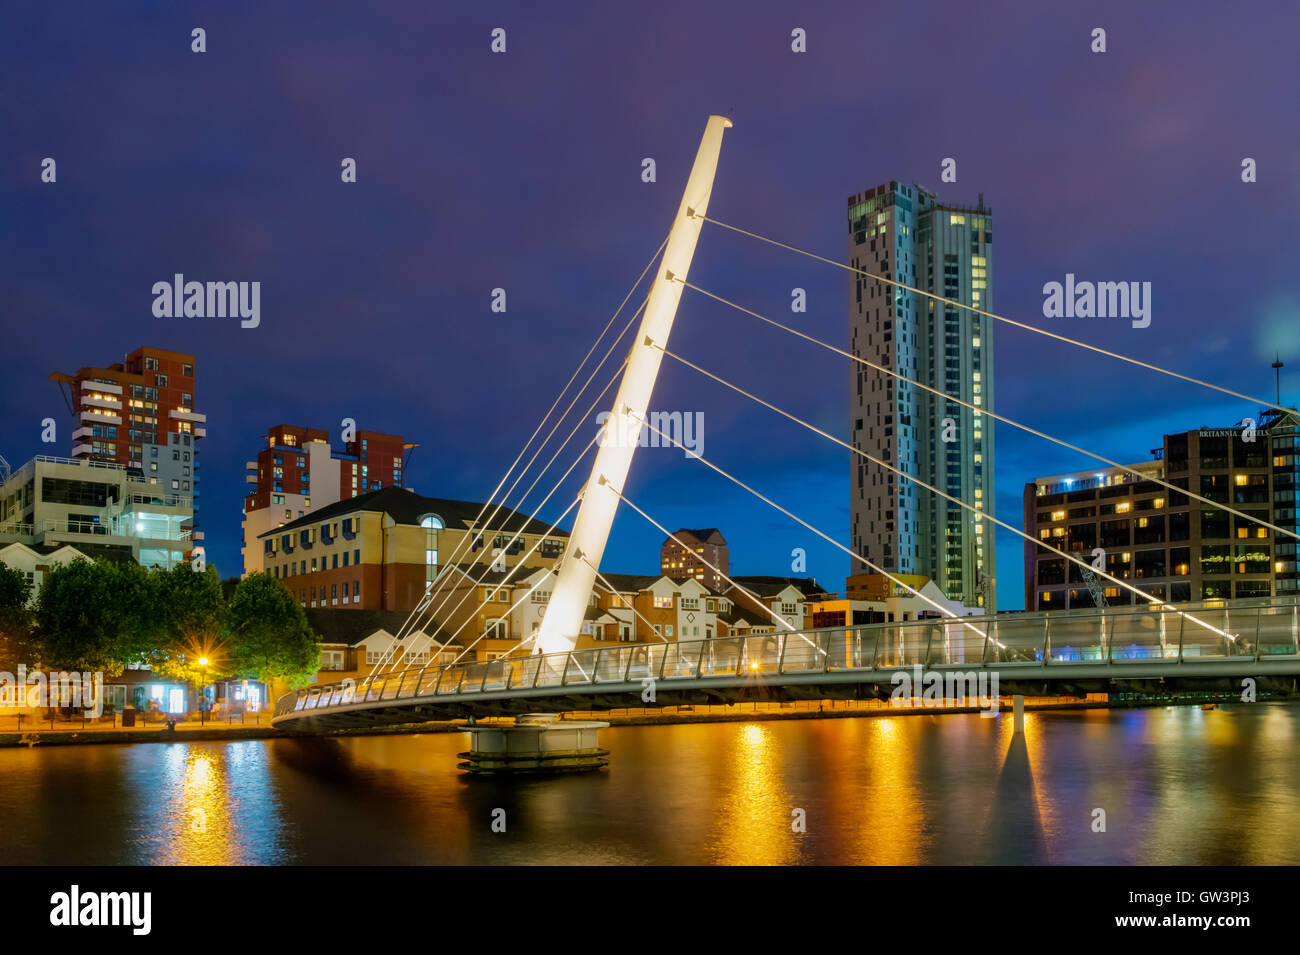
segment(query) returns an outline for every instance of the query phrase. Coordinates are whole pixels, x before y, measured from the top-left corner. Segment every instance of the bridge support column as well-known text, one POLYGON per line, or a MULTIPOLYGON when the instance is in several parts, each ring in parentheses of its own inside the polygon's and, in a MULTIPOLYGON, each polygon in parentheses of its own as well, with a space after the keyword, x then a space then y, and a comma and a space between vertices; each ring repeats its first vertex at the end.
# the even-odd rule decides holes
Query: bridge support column
POLYGON ((1013 730, 1013 734, 1023 734, 1024 730, 1024 708, 1025 698, 1020 693, 1013 696, 1013 717, 1014 721, 1013 730))
POLYGON ((458 755, 465 760, 459 767, 475 775, 569 773, 598 770, 608 764, 608 750, 598 747, 598 731, 610 724, 597 721, 558 721, 555 714, 530 714, 516 719, 513 725, 473 725, 465 727, 470 736, 470 750, 458 755))

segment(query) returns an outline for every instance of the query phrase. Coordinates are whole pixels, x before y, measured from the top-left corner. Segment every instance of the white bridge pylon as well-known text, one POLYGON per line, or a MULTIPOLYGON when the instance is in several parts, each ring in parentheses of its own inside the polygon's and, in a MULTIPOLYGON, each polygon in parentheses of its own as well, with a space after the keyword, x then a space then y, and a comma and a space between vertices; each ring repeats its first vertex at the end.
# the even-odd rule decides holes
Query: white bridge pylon
POLYGON ((548 653, 572 650, 581 628, 611 527, 634 453, 640 428, 648 407, 677 310, 707 208, 717 167, 724 130, 733 124, 726 117, 709 117, 682 199, 667 240, 659 272, 654 279, 614 404, 605 426, 612 439, 601 442, 539 632, 536 649, 548 653))

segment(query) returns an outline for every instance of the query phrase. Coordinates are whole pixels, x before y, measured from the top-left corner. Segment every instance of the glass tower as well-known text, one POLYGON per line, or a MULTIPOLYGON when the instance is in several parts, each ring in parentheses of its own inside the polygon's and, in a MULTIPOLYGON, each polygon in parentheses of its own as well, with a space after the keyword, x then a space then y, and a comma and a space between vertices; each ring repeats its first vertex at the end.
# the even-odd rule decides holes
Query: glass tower
MULTIPOLYGON (((993 423, 981 412, 993 403, 992 327, 990 318, 860 274, 850 274, 850 342, 853 355, 902 377, 856 363, 852 369, 850 426, 852 446, 990 515, 995 507, 993 423), (905 378, 941 392, 940 396, 901 379, 905 378)), ((991 213, 980 203, 974 208, 945 205, 923 188, 890 182, 848 198, 848 256, 851 267, 983 310, 993 310, 991 213)), ((928 576, 952 599, 992 610, 996 561, 992 523, 855 454, 851 479, 851 526, 854 551, 887 571, 928 576)), ((851 574, 869 569, 855 561, 851 574)))

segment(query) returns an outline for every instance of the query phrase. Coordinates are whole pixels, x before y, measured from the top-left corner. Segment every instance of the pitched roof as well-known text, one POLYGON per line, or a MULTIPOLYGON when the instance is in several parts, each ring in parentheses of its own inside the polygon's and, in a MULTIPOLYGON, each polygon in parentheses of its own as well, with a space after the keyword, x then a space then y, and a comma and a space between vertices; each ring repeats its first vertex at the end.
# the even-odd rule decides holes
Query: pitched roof
MULTIPOLYGON (((489 533, 514 532, 522 527, 525 532, 538 535, 547 534, 550 525, 503 507, 492 516, 494 505, 450 499, 427 497, 404 488, 387 487, 327 505, 261 535, 265 538, 363 511, 386 513, 399 524, 418 525, 423 517, 432 514, 440 517, 447 529, 465 530, 482 517, 491 517, 489 533)), ((556 528, 551 534, 557 537, 568 537, 568 531, 556 528)))
MULTIPOLYGON (((725 546, 727 542, 717 527, 694 529, 682 528, 674 532, 674 536, 690 535, 701 542, 707 542, 725 546), (716 534, 717 540, 711 540, 716 534)), ((675 543, 670 536, 664 540, 664 546, 675 543)))
MULTIPOLYGON (((490 564, 478 563, 458 563, 451 566, 471 580, 475 586, 494 586, 506 581, 508 585, 520 584, 540 570, 548 570, 549 568, 530 565, 508 568, 504 571, 493 571, 490 564)), ((464 581, 446 584, 450 587, 464 587, 464 581)))
MULTIPOLYGON (((353 646, 381 629, 395 636, 410 617, 410 613, 401 611, 350 609, 308 608, 305 612, 309 624, 321 643, 353 646)), ((427 620, 425 626, 418 628, 444 646, 451 635, 441 628, 433 628, 427 620)), ((452 640, 452 645, 460 645, 459 640, 452 640)))
MULTIPOLYGON (((638 593, 647 588, 662 577, 662 575, 643 575, 606 572, 602 571, 600 575, 619 593, 638 593)), ((604 590, 599 578, 597 578, 596 585, 598 589, 604 590)))
POLYGON ((741 587, 759 596, 766 597, 774 596, 789 586, 793 586, 806 597, 826 594, 825 589, 818 585, 814 578, 767 576, 733 576, 732 580, 741 587))
POLYGON ((47 556, 66 547, 89 560, 102 559, 119 563, 134 563, 129 546, 123 545, 111 545, 92 542, 66 542, 62 541, 37 544, 27 544, 20 541, 14 541, 0 545, 0 552, 11 546, 23 547, 40 556, 47 556))
POLYGON ((738 604, 733 604, 731 611, 717 614, 719 620, 730 625, 742 622, 752 626, 776 625, 770 616, 761 614, 743 607, 738 604))

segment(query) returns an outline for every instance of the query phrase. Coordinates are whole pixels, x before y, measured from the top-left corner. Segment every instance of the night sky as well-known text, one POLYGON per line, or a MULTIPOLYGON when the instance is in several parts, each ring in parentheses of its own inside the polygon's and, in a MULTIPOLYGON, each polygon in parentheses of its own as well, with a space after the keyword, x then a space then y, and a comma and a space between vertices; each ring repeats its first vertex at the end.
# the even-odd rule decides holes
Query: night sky
MULTIPOLYGON (((996 312, 1270 399, 1275 351, 1284 359, 1283 401, 1295 403, 1300 344, 1298 65, 1299 8, 1293 3, 1092 3, 1071 13, 1052 4, 566 3, 176 3, 8 4, 0 17, 0 221, 0 451, 15 469, 36 453, 69 454, 72 425, 50 373, 113 363, 143 344, 197 355, 196 409, 207 414, 200 511, 210 559, 224 575, 238 574, 243 467, 278 422, 330 428, 337 445, 340 419, 416 441, 407 483, 425 495, 479 499, 488 494, 665 235, 709 113, 730 115, 710 215, 844 262, 846 196, 891 179, 935 188, 943 201, 973 205, 981 192, 994 214, 996 312), (1044 319, 1042 285, 1070 273, 1087 280, 1152 282, 1152 325, 1141 330, 1120 319, 1044 319), (151 286, 179 272, 196 281, 261 281, 261 327, 243 330, 235 319, 153 318, 151 286), (43 417, 59 420, 58 444, 40 444, 43 417), (342 158, 358 160, 358 183, 340 182, 342 158), (939 182, 944 157, 958 159, 957 183, 939 182), (1089 52, 1093 27, 1107 29, 1107 53, 1089 52), (57 184, 39 182, 45 156, 57 159, 57 184), (1258 183, 1241 182, 1242 158, 1258 161, 1258 183), (207 30, 207 53, 190 52, 192 28, 207 30), (507 53, 490 52, 492 28, 507 30, 507 53), (508 312, 489 310, 493 288, 507 289, 508 312), (806 29, 808 53, 790 52, 793 28, 806 29), (642 158, 657 160, 657 183, 641 182, 642 158)), ((1237 422, 1258 407, 1000 324, 995 337, 996 411, 1125 462, 1147 459, 1164 432, 1237 422)), ((652 408, 705 412, 704 454, 848 544, 850 454, 668 360, 652 408)), ((642 449, 626 493, 668 527, 719 526, 731 544, 733 573, 788 573, 797 546, 822 584, 841 590, 850 558, 673 449, 642 449)), ((836 434, 848 437, 849 362, 687 291, 670 348, 836 434)), ((847 348, 847 273, 705 225, 691 281, 847 348), (808 289, 808 314, 790 314, 791 288, 808 289)), ((1088 459, 998 424, 997 514, 1019 527, 1024 482, 1093 465, 1088 459)), ((662 534, 624 507, 601 569, 654 573, 662 534)), ((999 606, 1022 607, 1022 540, 999 531, 999 606)), ((539 516, 553 520, 572 499, 587 468, 581 466, 539 516)), ((594 418, 569 448, 591 439, 594 418)))

